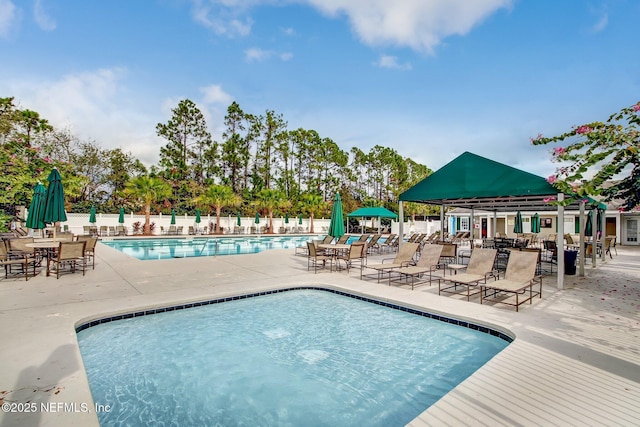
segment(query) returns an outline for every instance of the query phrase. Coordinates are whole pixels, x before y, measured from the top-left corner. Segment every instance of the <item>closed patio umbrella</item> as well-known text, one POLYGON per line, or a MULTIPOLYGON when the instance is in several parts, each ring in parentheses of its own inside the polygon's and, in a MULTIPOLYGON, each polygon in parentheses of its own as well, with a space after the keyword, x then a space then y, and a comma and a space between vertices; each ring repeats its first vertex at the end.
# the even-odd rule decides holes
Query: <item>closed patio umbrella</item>
POLYGON ((593 234, 592 220, 594 215, 593 210, 590 210, 586 218, 585 229, 585 236, 592 236, 593 234))
POLYGON ((56 223, 60 222, 67 221, 67 217, 64 207, 64 189, 62 183, 62 178, 56 167, 54 167, 47 179, 49 183, 46 194, 46 199, 43 218, 43 222, 54 224, 53 238, 56 239, 56 223))
POLYGON ((200 224, 201 222, 201 211, 198 209, 196 209, 195 222, 196 224, 200 224))
POLYGON ((303 216, 301 213, 299 216, 298 224, 301 225, 303 224, 303 216))
POLYGON ((260 222, 260 218, 259 213, 256 213, 254 222, 256 223, 254 224, 259 224, 260 222))
POLYGON ((333 237, 338 238, 342 237, 345 233, 344 227, 343 212, 342 204, 341 199, 339 193, 336 193, 334 200, 328 234, 333 237))
POLYGON ((125 212, 123 207, 122 206, 119 210, 119 212, 118 223, 123 224, 125 220, 124 218, 125 212))
POLYGON ((538 213, 535 213, 532 218, 531 228, 531 232, 535 234, 540 233, 540 219, 538 213))
POLYGON ((289 223, 289 217, 288 213, 285 213, 285 216, 284 223, 287 224, 289 223))
POLYGON ((28 228, 40 230, 45 228, 46 225, 43 220, 44 214, 45 199, 46 195, 46 189, 39 181, 34 188, 34 192, 29 209, 28 215, 26 221, 26 225, 28 228))
POLYGON ((170 224, 173 225, 177 224, 176 223, 176 214, 174 209, 172 209, 171 214, 171 220, 170 224))
POLYGON ((96 217, 96 211, 95 206, 92 205, 90 209, 89 222, 89 223, 94 224, 95 224, 97 220, 96 217))
POLYGON ((241 226, 241 215, 239 211, 237 214, 237 225, 238 227, 241 226))
POLYGON ((518 211, 516 215, 514 224, 514 228, 513 232, 517 234, 523 233, 523 225, 522 216, 520 211, 518 211))

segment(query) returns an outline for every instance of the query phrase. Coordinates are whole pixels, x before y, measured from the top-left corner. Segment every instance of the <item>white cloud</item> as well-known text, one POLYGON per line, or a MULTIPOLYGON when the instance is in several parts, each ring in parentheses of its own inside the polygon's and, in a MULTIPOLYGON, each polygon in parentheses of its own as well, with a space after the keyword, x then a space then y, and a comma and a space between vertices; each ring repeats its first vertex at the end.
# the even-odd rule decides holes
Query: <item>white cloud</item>
POLYGON ((597 22, 591 27, 592 31, 597 33, 602 31, 607 27, 608 23, 608 14, 606 13, 602 13, 597 22))
POLYGON ((338 16, 343 14, 347 16, 355 32, 366 45, 388 45, 407 46, 415 50, 431 53, 441 40, 452 35, 465 35, 475 26, 496 11, 511 5, 513 0, 397 0, 393 1, 383 0, 304 0, 329 16, 338 16))
POLYGON ((192 0, 193 7, 192 14, 195 20, 206 27, 212 30, 219 35, 224 35, 232 38, 246 36, 250 33, 253 22, 250 18, 240 19, 239 16, 244 10, 246 6, 242 2, 230 1, 218 1, 212 0, 208 1, 202 0, 192 0))
POLYGON ((407 62, 403 64, 398 63, 398 58, 394 56, 386 55, 381 55, 378 61, 373 64, 381 68, 386 68, 402 70, 411 70, 412 68, 411 64, 407 62))
POLYGON ((42 0, 36 0, 34 4, 34 19, 37 25, 43 30, 48 31, 53 31, 56 27, 56 21, 47 14, 42 4, 42 0))
POLYGON ((224 91, 220 85, 209 85, 211 86, 201 87, 200 90, 204 96, 203 101, 207 104, 228 104, 233 101, 233 97, 224 91))
POLYGON ((295 30, 293 28, 289 27, 285 28, 283 28, 281 29, 284 34, 288 36, 292 36, 296 34, 295 30))
POLYGON ((162 140, 155 135, 155 125, 165 118, 156 109, 160 106, 150 105, 148 100, 138 101, 138 97, 128 96, 128 89, 122 84, 127 76, 126 69, 112 68, 65 75, 56 80, 48 80, 40 76, 36 76, 19 80, 0 80, 0 93, 8 93, 15 97, 20 107, 36 111, 58 129, 68 129, 81 140, 95 140, 99 146, 109 149, 119 147, 148 165, 157 163, 159 150, 162 140))
POLYGON ((278 52, 271 50, 266 50, 259 48, 248 48, 250 49, 245 50, 245 59, 249 62, 255 62, 267 60, 273 57, 276 57, 283 61, 290 61, 293 57, 293 53, 289 52, 278 52))
POLYGON ((10 34, 12 28, 16 23, 19 16, 18 11, 15 6, 11 0, 0 0, 0 37, 5 38, 10 34))

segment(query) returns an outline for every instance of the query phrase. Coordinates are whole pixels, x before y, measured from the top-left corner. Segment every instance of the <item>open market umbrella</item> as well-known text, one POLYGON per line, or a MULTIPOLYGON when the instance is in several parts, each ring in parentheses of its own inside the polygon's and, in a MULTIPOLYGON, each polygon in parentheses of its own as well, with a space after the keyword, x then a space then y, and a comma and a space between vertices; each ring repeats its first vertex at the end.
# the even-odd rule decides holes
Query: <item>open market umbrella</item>
POLYGON ((341 199, 339 193, 336 193, 334 200, 328 234, 333 237, 338 238, 342 237, 345 233, 344 227, 343 212, 342 204, 341 199))
POLYGON ((46 192, 46 199, 43 218, 43 222, 50 223, 54 225, 53 237, 56 238, 56 223, 67 221, 67 217, 64 207, 64 189, 62 183, 62 178, 56 167, 54 167, 47 179, 49 183, 46 192))
POLYGON ((95 206, 92 205, 90 209, 89 222, 89 223, 94 224, 97 222, 96 215, 96 211, 95 206))
POLYGON ((173 225, 177 224, 176 223, 176 217, 175 210, 172 209, 171 214, 171 220, 170 224, 173 225))
POLYGON ((514 224, 514 228, 513 232, 518 234, 519 233, 523 233, 523 223, 522 216, 520 211, 518 211, 516 215, 514 224))
POLYGON ((540 233, 540 219, 538 213, 535 213, 532 218, 531 228, 531 232, 535 234, 538 233, 540 233))
POLYGON ((46 194, 46 189, 39 181, 34 188, 34 192, 29 209, 28 215, 26 221, 26 225, 28 228, 40 230, 45 228, 46 226, 43 220, 46 194))
POLYGON ((125 217, 124 219, 125 212, 123 207, 121 207, 119 211, 118 223, 123 224, 125 221, 125 217))

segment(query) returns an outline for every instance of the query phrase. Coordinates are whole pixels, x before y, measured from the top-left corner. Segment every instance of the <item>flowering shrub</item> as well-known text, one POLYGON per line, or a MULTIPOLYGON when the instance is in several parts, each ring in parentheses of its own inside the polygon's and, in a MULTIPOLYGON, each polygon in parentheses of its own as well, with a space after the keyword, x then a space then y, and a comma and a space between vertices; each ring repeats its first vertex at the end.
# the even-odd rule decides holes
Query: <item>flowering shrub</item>
POLYGON ((618 113, 611 115, 606 122, 596 122, 573 127, 570 131, 554 137, 544 137, 540 134, 531 140, 533 145, 542 145, 559 142, 569 142, 565 147, 557 147, 552 150, 552 161, 563 164, 546 180, 568 196, 564 203, 568 204, 589 195, 603 195, 607 201, 618 199, 624 201, 624 211, 640 208, 640 101, 632 106, 623 109, 618 113), (606 188, 603 184, 608 181, 614 184, 606 188))

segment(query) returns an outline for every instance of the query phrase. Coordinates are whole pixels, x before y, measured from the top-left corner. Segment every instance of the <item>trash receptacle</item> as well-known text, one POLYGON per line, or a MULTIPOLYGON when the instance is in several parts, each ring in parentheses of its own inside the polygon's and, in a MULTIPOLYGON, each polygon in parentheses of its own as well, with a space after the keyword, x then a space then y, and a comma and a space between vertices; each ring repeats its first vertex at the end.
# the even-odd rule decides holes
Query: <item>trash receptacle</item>
POLYGON ((567 275, 576 275, 576 263, 578 251, 564 251, 564 273, 567 275))

